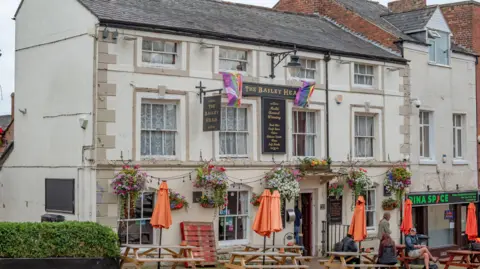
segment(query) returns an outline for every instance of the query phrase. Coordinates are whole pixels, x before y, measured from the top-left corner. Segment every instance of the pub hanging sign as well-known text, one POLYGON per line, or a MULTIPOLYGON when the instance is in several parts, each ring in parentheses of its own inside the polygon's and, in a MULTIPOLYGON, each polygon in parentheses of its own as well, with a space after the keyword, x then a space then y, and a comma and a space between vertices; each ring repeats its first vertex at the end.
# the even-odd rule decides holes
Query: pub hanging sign
POLYGON ((478 193, 475 191, 468 192, 444 193, 435 193, 413 194, 408 194, 407 196, 412 202, 413 206, 433 205, 440 204, 455 204, 464 203, 477 202, 478 198, 478 193))
POLYGON ((203 132, 216 131, 220 131, 221 125, 221 95, 214 96, 204 97, 203 108, 203 132))

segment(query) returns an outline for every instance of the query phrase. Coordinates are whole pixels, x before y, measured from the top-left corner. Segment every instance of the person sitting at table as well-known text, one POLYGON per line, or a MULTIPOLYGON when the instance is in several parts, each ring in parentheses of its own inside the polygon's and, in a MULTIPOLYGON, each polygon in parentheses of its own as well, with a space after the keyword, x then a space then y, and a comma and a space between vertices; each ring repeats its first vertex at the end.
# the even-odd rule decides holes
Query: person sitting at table
POLYGON ((412 258, 422 258, 424 259, 425 269, 429 269, 429 263, 431 259, 435 264, 438 260, 438 258, 434 258, 431 254, 427 247, 422 245, 419 245, 418 241, 417 232, 415 228, 411 228, 410 230, 410 234, 405 238, 406 244, 406 248, 405 250, 407 255, 412 258))
MULTIPOLYGON (((344 238, 343 238, 341 242, 340 241, 341 248, 340 252, 358 252, 358 248, 356 243, 353 239, 353 235, 349 234, 344 238)), ((347 264, 360 264, 360 258, 358 257, 345 257, 345 258, 347 261, 348 259, 347 264)))
POLYGON ((396 247, 395 243, 392 239, 389 234, 385 233, 384 233, 380 242, 378 256, 378 264, 391 265, 395 265, 398 261, 397 262, 396 247))

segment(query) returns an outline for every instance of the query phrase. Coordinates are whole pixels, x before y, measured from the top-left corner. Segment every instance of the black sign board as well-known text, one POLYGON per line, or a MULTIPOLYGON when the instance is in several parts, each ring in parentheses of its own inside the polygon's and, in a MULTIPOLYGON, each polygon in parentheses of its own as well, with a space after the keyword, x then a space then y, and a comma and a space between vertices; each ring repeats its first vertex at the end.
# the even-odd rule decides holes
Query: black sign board
POLYGON ((214 131, 219 131, 221 127, 221 95, 216 96, 204 97, 203 110, 203 132, 214 131))
POLYGON ((336 197, 332 196, 328 197, 328 214, 330 219, 330 223, 342 223, 342 196, 338 199, 336 199, 336 197))
POLYGON ((478 194, 475 190, 470 192, 445 193, 434 193, 412 194, 408 194, 407 196, 412 202, 413 206, 433 205, 438 204, 453 204, 464 203, 477 202, 478 198, 478 194))
POLYGON ((286 101, 279 99, 262 98, 262 111, 263 149, 262 153, 286 153, 286 101))
POLYGON ((254 96, 269 97, 283 99, 295 99, 297 92, 298 88, 293 87, 289 87, 277 85, 260 84, 252 83, 243 83, 242 92, 242 96, 254 96))

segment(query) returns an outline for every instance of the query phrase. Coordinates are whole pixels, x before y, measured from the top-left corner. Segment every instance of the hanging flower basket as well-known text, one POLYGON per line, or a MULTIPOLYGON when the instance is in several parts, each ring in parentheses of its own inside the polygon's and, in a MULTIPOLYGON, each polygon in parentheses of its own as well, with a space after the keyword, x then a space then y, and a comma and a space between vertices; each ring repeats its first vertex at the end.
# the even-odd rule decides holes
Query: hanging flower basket
POLYGON ((299 182, 302 178, 301 172, 297 169, 285 168, 275 168, 268 172, 265 177, 267 188, 271 189, 275 189, 279 191, 281 198, 289 201, 293 198, 298 197, 300 192, 300 187, 299 182))
POLYGON ((396 200, 392 198, 388 198, 382 201, 382 206, 383 210, 388 211, 394 210, 394 209, 398 208, 400 203, 396 200))
POLYGON ((140 192, 144 189, 146 181, 147 176, 145 172, 140 172, 140 167, 137 165, 134 166, 124 165, 119 173, 117 173, 111 184, 115 194, 120 197, 121 203, 121 212, 124 218, 130 218, 134 217, 135 213, 135 204, 140 192))
POLYGON ((226 175, 226 169, 220 166, 216 166, 210 163, 206 163, 197 169, 197 177, 194 183, 194 187, 201 188, 205 191, 206 195, 201 197, 207 197, 209 202, 207 204, 212 204, 214 205, 205 208, 210 208, 221 207, 227 204, 227 199, 228 179, 226 175))
POLYGON ((328 190, 329 196, 333 197, 337 197, 335 198, 338 199, 343 195, 343 191, 344 187, 343 184, 335 183, 333 183, 329 185, 328 190))
POLYGON ((407 168, 405 162, 401 165, 392 167, 387 173, 384 181, 384 185, 387 191, 396 195, 396 200, 402 200, 402 196, 404 195, 405 191, 411 184, 411 178, 412 174, 407 168))
POLYGON ((250 202, 253 206, 258 207, 260 204, 261 198, 260 200, 261 196, 254 193, 252 193, 252 199, 251 197, 250 202))
POLYGON ((348 172, 347 179, 347 183, 348 185, 352 190, 356 198, 357 197, 361 195, 365 195, 367 190, 371 185, 372 187, 372 182, 370 178, 369 178, 367 174, 367 170, 362 168, 358 168, 358 169, 353 168, 348 172))
POLYGON ((308 171, 324 171, 329 169, 331 163, 331 159, 325 159, 321 160, 316 158, 305 157, 307 158, 299 159, 300 161, 299 170, 303 173, 307 172, 308 171))
POLYGON ((204 208, 214 208, 218 207, 215 202, 215 199, 213 197, 205 195, 202 195, 201 199, 200 200, 200 205, 204 208))
POLYGON ((185 197, 174 191, 170 189, 169 188, 169 192, 170 206, 171 210, 179 210, 183 208, 187 209, 189 205, 189 204, 185 197))

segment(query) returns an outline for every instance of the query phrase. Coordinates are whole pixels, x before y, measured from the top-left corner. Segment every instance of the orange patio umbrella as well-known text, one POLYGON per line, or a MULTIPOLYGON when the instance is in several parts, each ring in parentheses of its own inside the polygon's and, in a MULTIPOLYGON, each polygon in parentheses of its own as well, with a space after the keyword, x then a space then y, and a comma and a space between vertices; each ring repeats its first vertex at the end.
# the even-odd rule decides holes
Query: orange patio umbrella
MULTIPOLYGON (((157 195, 157 199, 153 213, 150 222, 153 228, 157 228, 160 229, 159 244, 161 246, 162 236, 162 231, 164 228, 167 229, 171 226, 172 222, 171 210, 170 205, 168 186, 166 181, 162 181, 157 195)), ((157 268, 160 269, 160 263, 157 263, 157 268)), ((161 255, 161 249, 159 249, 159 259, 161 255)))
POLYGON ((468 207, 467 216, 466 230, 465 233, 468 237, 468 240, 472 241, 476 239, 478 235, 477 223, 476 212, 476 208, 474 204, 470 203, 468 207))
MULTIPOLYGON (((266 189, 262 194, 258 211, 255 217, 254 222, 252 228, 256 233, 264 237, 264 251, 266 247, 266 236, 270 237, 272 232, 271 219, 271 194, 270 190, 266 189)), ((265 257, 263 257, 263 264, 265 264, 265 257)))
POLYGON ((408 198, 405 202, 404 214, 402 222, 400 228, 401 232, 402 232, 406 235, 408 235, 410 231, 413 227, 412 216, 412 201, 409 199, 408 198))
POLYGON ((366 225, 365 210, 365 201, 363 196, 359 196, 357 200, 348 233, 349 234, 353 236, 353 240, 357 242, 362 241, 367 237, 366 225))
POLYGON ((275 233, 283 230, 282 219, 280 214, 281 210, 280 193, 276 189, 271 196, 270 207, 270 229, 272 233, 273 231, 273 245, 275 245, 275 233))

